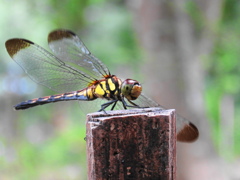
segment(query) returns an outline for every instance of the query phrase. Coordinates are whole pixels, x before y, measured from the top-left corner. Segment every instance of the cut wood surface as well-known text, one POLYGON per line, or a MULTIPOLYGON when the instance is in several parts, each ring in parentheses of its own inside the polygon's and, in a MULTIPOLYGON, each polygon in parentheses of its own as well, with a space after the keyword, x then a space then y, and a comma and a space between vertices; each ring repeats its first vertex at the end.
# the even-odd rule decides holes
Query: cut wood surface
POLYGON ((176 137, 175 114, 175 110, 162 110, 158 108, 149 108, 145 109, 136 109, 120 111, 108 111, 107 114, 101 113, 96 113, 88 114, 87 119, 87 134, 86 138, 87 142, 88 174, 88 180, 113 179, 163 179, 167 179, 171 180, 176 178, 176 137))

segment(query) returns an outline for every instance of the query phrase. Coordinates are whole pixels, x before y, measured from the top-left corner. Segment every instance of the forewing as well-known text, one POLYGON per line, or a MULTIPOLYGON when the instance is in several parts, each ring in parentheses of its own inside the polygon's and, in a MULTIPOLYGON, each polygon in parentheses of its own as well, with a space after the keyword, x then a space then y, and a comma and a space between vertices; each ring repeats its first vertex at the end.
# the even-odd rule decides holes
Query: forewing
POLYGON ((38 83, 46 86, 49 88, 58 92, 65 92, 82 89, 86 87, 90 82, 94 80, 89 76, 82 72, 68 65, 44 49, 30 41, 23 39, 11 39, 6 42, 6 47, 9 54, 13 59, 17 63, 21 66, 30 77, 33 80, 38 83))
POLYGON ((110 74, 108 69, 107 68, 101 61, 91 54, 91 53, 86 47, 79 37, 72 32, 68 30, 55 30, 49 34, 48 39, 49 46, 52 51, 58 58, 83 72, 96 79, 99 79, 105 76, 110 74))

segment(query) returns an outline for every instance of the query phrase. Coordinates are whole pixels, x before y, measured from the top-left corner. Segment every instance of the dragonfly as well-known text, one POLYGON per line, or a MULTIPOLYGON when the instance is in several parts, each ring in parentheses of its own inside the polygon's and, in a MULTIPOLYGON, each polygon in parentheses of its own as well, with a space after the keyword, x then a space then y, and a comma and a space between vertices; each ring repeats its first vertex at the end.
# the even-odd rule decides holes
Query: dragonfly
MULTIPOLYGON (((122 109, 133 108, 137 108, 158 107, 162 109, 166 109, 164 107, 142 94, 142 86, 137 80, 129 79, 122 80, 115 75, 111 74, 106 65, 92 54, 77 35, 69 30, 59 29, 49 33, 48 38, 48 43, 49 47, 53 53, 49 52, 40 46, 26 39, 16 38, 7 40, 5 44, 7 51, 12 59, 24 70, 31 79, 37 83, 45 86, 52 90, 62 93, 33 99, 22 102, 14 106, 15 110, 22 110, 41 105, 62 101, 78 100, 79 101, 93 101, 97 99, 101 99, 106 100, 100 107, 99 111, 102 111, 106 113, 105 109, 110 107, 113 111, 117 104, 121 106, 122 109)), ((198 138, 199 134, 197 127, 192 123, 181 116, 177 115, 176 125, 177 129, 177 140, 181 142, 193 142, 198 138)))

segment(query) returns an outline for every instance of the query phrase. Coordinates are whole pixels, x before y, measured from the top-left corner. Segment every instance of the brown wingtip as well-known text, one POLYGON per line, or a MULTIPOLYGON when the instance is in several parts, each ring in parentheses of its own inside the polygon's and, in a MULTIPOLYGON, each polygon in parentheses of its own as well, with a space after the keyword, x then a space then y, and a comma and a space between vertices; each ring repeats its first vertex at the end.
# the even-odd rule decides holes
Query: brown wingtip
POLYGON ((5 45, 8 52, 11 57, 12 57, 16 54, 22 49, 24 49, 30 46, 30 44, 34 44, 34 43, 28 40, 24 39, 20 39, 14 38, 16 39, 10 39, 6 41, 5 45))
POLYGON ((194 124, 190 123, 188 124, 187 124, 178 132, 177 136, 177 140, 181 142, 192 142, 198 139, 199 133, 198 129, 197 128, 194 124))
POLYGON ((59 29, 60 30, 55 30, 51 32, 48 36, 48 42, 50 42, 58 40, 64 38, 70 38, 74 36, 76 36, 76 34, 69 30, 59 29))

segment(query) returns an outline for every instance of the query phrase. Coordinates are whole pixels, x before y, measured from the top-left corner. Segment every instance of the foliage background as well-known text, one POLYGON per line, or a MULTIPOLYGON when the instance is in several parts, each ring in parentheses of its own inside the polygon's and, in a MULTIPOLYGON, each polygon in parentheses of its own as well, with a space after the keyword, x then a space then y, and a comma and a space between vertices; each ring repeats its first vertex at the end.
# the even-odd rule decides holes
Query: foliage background
MULTIPOLYGON (((61 28, 70 29, 79 35, 94 55, 100 59, 116 74, 123 74, 128 77, 147 83, 148 79, 144 78, 145 74, 141 72, 149 63, 144 48, 141 44, 132 10, 125 1, 117 0, 113 1, 105 0, 73 0, 67 1, 45 0, 39 1, 21 0, 0 0, 0 24, 1 28, 0 35, 0 96, 1 100, 0 109, 0 179, 86 179, 85 134, 85 116, 76 102, 69 102, 52 104, 23 111, 13 111, 12 106, 24 100, 47 95, 55 93, 33 83, 23 72, 16 63, 11 60, 6 51, 4 44, 7 39, 18 37, 28 39, 47 49, 47 34, 54 29, 61 28)), ((240 144, 239 121, 240 114, 238 110, 240 105, 239 60, 239 30, 240 20, 239 16, 240 2, 233 0, 219 1, 222 8, 217 21, 207 27, 211 29, 212 35, 215 39, 211 51, 201 57, 204 71, 204 105, 207 111, 207 119, 203 120, 209 122, 211 138, 218 161, 220 160, 228 170, 226 177, 240 178, 233 167, 239 167, 240 144), (226 118, 224 112, 229 112, 226 118), (229 120, 223 121, 224 117, 229 120)), ((183 10, 190 18, 194 25, 196 32, 206 26, 206 20, 195 1, 186 1, 183 10)), ((149 87, 148 93, 151 94, 157 88, 149 87)), ((153 73, 150 77, 159 81, 157 75, 153 73)), ((191 68, 186 65, 186 69, 191 68)))

